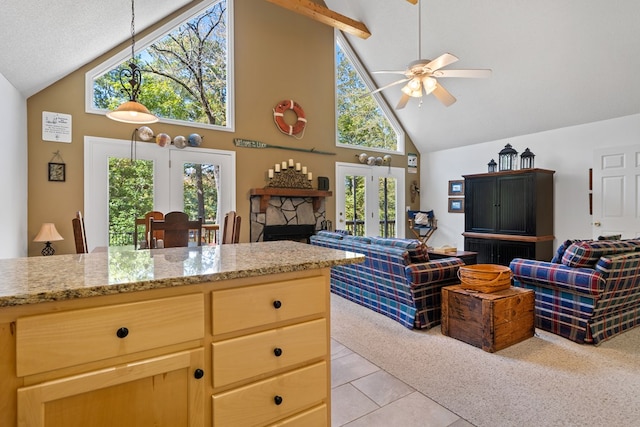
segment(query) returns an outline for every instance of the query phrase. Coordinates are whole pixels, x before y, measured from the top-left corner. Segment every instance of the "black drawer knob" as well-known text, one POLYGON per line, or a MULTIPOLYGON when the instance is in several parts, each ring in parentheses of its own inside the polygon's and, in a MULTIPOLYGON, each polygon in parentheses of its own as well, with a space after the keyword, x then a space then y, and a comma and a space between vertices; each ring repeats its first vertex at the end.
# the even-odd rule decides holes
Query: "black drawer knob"
POLYGON ((118 329, 116 333, 117 337, 122 339, 128 336, 129 332, 128 328, 124 327, 122 327, 118 329))
POLYGON ((281 356, 283 352, 281 348, 276 347, 274 350, 274 354, 276 357, 280 357, 281 356))
POLYGON ((273 303, 273 307, 276 309, 277 309, 281 308, 282 304, 281 301, 277 300, 276 299, 273 303))
POLYGON ((280 396, 276 395, 274 398, 274 402, 277 406, 278 405, 282 404, 283 400, 284 399, 280 396))
POLYGON ((196 369, 194 372, 194 378, 197 379, 201 379, 204 375, 204 371, 201 369, 196 369))

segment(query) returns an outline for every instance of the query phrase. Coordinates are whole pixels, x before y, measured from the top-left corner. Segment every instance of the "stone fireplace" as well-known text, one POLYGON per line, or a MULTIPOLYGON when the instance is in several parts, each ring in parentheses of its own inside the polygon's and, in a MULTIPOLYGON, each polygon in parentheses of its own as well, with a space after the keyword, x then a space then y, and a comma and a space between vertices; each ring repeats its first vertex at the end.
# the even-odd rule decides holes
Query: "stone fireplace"
POLYGON ((332 192, 307 189, 285 188, 267 188, 252 189, 250 193, 251 199, 250 230, 250 241, 255 242, 267 240, 292 240, 304 242, 308 242, 308 237, 321 229, 326 222, 325 197, 331 196, 332 192))

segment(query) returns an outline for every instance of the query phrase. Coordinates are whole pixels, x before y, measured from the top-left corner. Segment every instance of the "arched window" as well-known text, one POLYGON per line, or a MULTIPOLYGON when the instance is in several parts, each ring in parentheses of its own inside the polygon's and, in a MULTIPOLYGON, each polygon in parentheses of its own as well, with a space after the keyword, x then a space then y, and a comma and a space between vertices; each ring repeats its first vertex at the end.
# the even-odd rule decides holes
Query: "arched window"
MULTIPOLYGON (((162 27, 136 42, 135 62, 142 71, 143 82, 138 100, 162 121, 168 123, 187 124, 192 127, 213 127, 219 130, 233 130, 232 40, 231 17, 233 0, 205 0, 193 9, 172 20, 162 27)), ((120 91, 119 71, 131 62, 131 49, 129 48, 86 73, 86 112, 102 114, 114 109, 129 98, 120 91)))
POLYGON ((376 88, 364 68, 360 63, 347 41, 340 32, 336 32, 336 73, 337 145, 339 146, 400 154, 404 154, 404 132, 380 93, 368 94, 376 88))

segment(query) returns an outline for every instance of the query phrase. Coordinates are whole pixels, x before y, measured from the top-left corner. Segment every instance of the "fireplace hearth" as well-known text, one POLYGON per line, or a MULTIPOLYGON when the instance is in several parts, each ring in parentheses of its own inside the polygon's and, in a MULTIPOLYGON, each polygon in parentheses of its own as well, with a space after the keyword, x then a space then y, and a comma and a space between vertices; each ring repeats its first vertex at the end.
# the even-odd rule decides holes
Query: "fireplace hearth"
POLYGON ((306 243, 310 243, 310 236, 315 234, 315 224, 303 224, 301 225, 284 225, 264 226, 263 233, 263 241, 289 240, 302 242, 306 243))

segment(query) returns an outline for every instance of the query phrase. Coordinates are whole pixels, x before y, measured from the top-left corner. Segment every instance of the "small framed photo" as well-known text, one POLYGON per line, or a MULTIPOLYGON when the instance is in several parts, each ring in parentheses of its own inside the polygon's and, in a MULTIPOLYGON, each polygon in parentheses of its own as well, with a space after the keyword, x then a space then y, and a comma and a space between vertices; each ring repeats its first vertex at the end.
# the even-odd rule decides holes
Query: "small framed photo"
POLYGON ((66 178, 66 163, 57 163, 49 162, 48 165, 48 181, 60 182, 64 182, 66 178))
POLYGON ((449 198, 448 201, 448 212, 451 213, 464 213, 464 198, 449 198))
POLYGON ((463 196, 464 194, 464 180, 451 180, 450 182, 449 180, 448 195, 451 196, 463 196))

